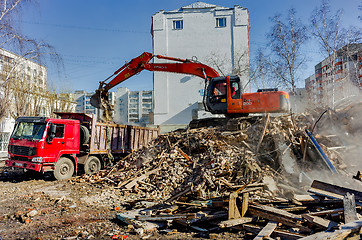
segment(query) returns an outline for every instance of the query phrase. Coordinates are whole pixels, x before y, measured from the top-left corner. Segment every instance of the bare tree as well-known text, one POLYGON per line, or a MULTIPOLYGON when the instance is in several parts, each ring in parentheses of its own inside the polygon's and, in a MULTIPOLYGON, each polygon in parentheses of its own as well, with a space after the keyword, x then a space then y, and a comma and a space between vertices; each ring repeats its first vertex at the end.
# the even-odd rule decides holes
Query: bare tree
POLYGON ((331 12, 330 6, 328 1, 323 0, 321 5, 315 9, 312 13, 311 20, 311 33, 313 37, 317 40, 320 46, 322 53, 329 57, 334 55, 340 46, 338 45, 340 41, 339 39, 341 28, 341 21, 343 13, 342 10, 337 10, 336 14, 331 12))
MULTIPOLYGON (((335 89, 336 87, 336 75, 340 70, 337 65, 342 62, 341 57, 347 57, 348 61, 354 62, 354 69, 358 70, 358 62, 353 60, 356 53, 355 46, 361 42, 361 28, 351 27, 348 29, 343 29, 341 26, 341 20, 344 12, 340 9, 332 13, 329 1, 323 0, 320 6, 313 10, 310 20, 311 24, 311 34, 313 37, 319 44, 322 53, 326 59, 322 64, 326 66, 322 73, 327 77, 328 84, 331 83, 332 87, 331 86, 332 91, 324 93, 325 98, 324 103, 334 108, 336 97, 335 89)), ((322 82, 318 78, 317 81, 322 82)), ((328 89, 324 91, 329 91, 328 89)))
POLYGON ((272 24, 272 29, 267 35, 270 54, 264 58, 263 62, 266 68, 271 72, 273 77, 283 86, 290 88, 292 92, 295 92, 296 84, 300 79, 298 79, 297 74, 305 60, 304 55, 301 48, 308 38, 306 32, 306 27, 299 18, 296 17, 296 12, 293 8, 288 11, 287 19, 283 20, 281 15, 279 14, 275 16, 271 19, 272 24))
POLYGON ((47 92, 46 103, 46 108, 48 112, 48 115, 52 117, 56 117, 53 112, 73 112, 76 104, 73 98, 71 93, 58 93, 54 90, 47 92))
POLYGON ((232 75, 236 75, 240 77, 240 79, 244 79, 244 85, 242 87, 244 91, 250 82, 249 73, 250 69, 249 64, 249 58, 248 51, 237 50, 231 57, 226 54, 221 54, 217 52, 211 52, 209 56, 206 59, 206 63, 210 66, 216 69, 220 75, 224 76, 232 74, 232 75), (245 79, 249 79, 246 82, 245 79))
POLYGON ((9 50, 16 54, 16 57, 10 58, 1 55, 0 63, 1 67, 0 92, 1 109, 0 120, 11 112, 11 116, 15 117, 23 115, 39 115, 44 101, 43 97, 46 96, 46 89, 39 89, 42 87, 30 83, 37 79, 24 75, 24 70, 20 67, 25 59, 30 60, 38 64, 55 63, 58 68, 62 70, 62 60, 52 46, 43 41, 38 41, 30 37, 24 35, 20 30, 17 19, 22 10, 31 4, 35 4, 38 0, 0 0, 0 48, 9 50), (7 62, 3 59, 7 58, 7 62))

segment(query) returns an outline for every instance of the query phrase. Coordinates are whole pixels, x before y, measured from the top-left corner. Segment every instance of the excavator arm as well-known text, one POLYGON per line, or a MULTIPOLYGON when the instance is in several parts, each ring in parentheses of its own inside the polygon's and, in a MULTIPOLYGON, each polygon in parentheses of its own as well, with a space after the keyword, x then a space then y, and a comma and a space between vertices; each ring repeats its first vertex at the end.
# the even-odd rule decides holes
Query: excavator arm
POLYGON ((208 81, 215 77, 220 77, 216 70, 208 66, 192 60, 168 57, 160 55, 155 55, 151 53, 145 52, 139 56, 133 59, 129 62, 124 65, 116 71, 109 77, 105 80, 100 82, 99 88, 97 89, 95 94, 92 96, 90 101, 92 106, 105 110, 113 110, 113 106, 108 102, 108 91, 114 87, 122 82, 144 70, 152 71, 169 72, 194 75, 204 79, 208 81), (174 61, 174 63, 155 63, 149 62, 154 58, 161 59, 170 61, 174 61), (105 82, 111 80, 107 83, 105 82))

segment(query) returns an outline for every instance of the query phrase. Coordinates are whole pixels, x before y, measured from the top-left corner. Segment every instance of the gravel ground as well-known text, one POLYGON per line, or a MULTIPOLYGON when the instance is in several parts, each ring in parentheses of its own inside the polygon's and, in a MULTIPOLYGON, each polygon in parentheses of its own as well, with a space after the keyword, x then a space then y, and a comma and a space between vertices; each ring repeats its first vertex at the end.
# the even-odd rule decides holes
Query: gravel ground
POLYGON ((124 197, 118 189, 108 185, 93 184, 88 182, 78 183, 71 181, 56 181, 39 174, 25 173, 21 170, 13 170, 4 166, 4 162, 0 160, 0 239, 6 240, 11 239, 119 239, 126 235, 128 239, 208 239, 240 239, 253 237, 239 232, 233 232, 213 233, 209 235, 201 235, 179 227, 174 227, 177 233, 169 234, 158 232, 145 233, 141 236, 136 234, 133 228, 125 225, 116 219, 117 212, 126 211, 124 197))

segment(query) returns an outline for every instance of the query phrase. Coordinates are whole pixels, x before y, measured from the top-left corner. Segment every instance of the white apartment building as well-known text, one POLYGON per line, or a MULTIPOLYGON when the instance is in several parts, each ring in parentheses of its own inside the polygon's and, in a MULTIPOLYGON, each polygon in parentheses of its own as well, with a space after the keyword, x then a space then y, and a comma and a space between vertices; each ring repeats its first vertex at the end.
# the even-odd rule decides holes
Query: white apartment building
MULTIPOLYGON (((245 91, 250 91, 249 80, 249 24, 248 9, 236 5, 231 8, 219 6, 202 2, 198 2, 170 11, 166 11, 162 10, 156 13, 152 17, 153 54, 189 59, 193 58, 216 69, 223 69, 218 73, 227 75, 232 74, 234 69, 239 68, 240 62, 245 68, 244 74, 240 76, 243 86, 247 86, 245 91)), ((192 117, 192 113, 193 109, 198 109, 199 104, 202 100, 204 91, 204 79, 189 75, 184 75, 172 73, 154 72, 154 124, 159 125, 188 124, 192 117)), ((162 60, 155 60, 155 62, 162 62, 162 60)))
MULTIPOLYGON (((7 147, 8 139, 16 121, 11 116, 11 111, 14 111, 16 101, 20 100, 12 93, 18 88, 20 90, 19 95, 26 95, 21 93, 25 89, 30 92, 38 93, 46 91, 47 71, 46 67, 36 63, 21 56, 0 48, 0 97, 2 98, 8 94, 10 101, 6 110, 5 118, 0 121, 0 152, 4 152, 7 151, 7 147), (4 88, 3 85, 6 81, 9 85, 11 81, 11 88, 4 88)), ((33 107, 35 101, 30 101, 22 107, 33 107)), ((42 104, 40 104, 41 109, 38 110, 41 112, 46 112, 46 110, 42 104)))
POLYGON ((150 115, 153 110, 153 96, 152 91, 131 91, 127 88, 121 87, 116 89, 118 90, 115 93, 114 120, 115 122, 121 124, 137 124, 142 125, 149 124, 150 115))
MULTIPOLYGON (((96 115, 98 119, 101 119, 102 115, 102 110, 96 108, 90 104, 90 98, 94 95, 94 91, 93 93, 89 93, 83 90, 78 90, 74 92, 73 96, 76 103, 75 110, 75 112, 79 113, 94 114, 96 115)), ((115 104, 115 93, 113 92, 109 92, 109 100, 111 104, 115 104)))

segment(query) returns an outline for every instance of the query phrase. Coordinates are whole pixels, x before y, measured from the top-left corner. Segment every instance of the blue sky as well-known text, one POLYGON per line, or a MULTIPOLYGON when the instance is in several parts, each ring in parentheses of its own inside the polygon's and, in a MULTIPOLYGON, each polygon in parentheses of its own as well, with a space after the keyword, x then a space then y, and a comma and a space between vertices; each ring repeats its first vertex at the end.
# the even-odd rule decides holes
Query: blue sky
MULTIPOLYGON (((65 91, 84 90, 91 92, 98 88, 98 82, 104 80, 127 61, 139 55, 145 51, 152 52, 151 21, 152 15, 161 9, 168 10, 173 10, 195 2, 190 0, 137 0, 131 1, 109 0, 48 0, 40 1, 37 5, 25 7, 22 12, 22 29, 27 35, 38 40, 43 40, 54 46, 63 59, 65 68, 60 73, 54 65, 48 65, 48 82, 53 82, 58 90, 65 91)), ((307 21, 312 11, 321 1, 311 0, 246 0, 242 1, 220 0, 206 0, 202 2, 228 7, 238 5, 248 8, 251 26, 250 37, 251 59, 256 49, 265 47, 265 35, 270 29, 269 18, 278 13, 285 15, 290 7, 295 7, 298 16, 307 21)), ((362 5, 361 0, 331 0, 333 11, 340 8, 344 9, 343 24, 346 28, 351 25, 360 26, 358 5, 362 5)), ((145 71, 119 85, 134 90, 152 90, 152 74, 145 71)), ((307 49, 309 54, 313 55, 313 59, 306 64, 304 77, 312 75, 314 66, 318 60, 318 48, 311 46, 307 49)))

